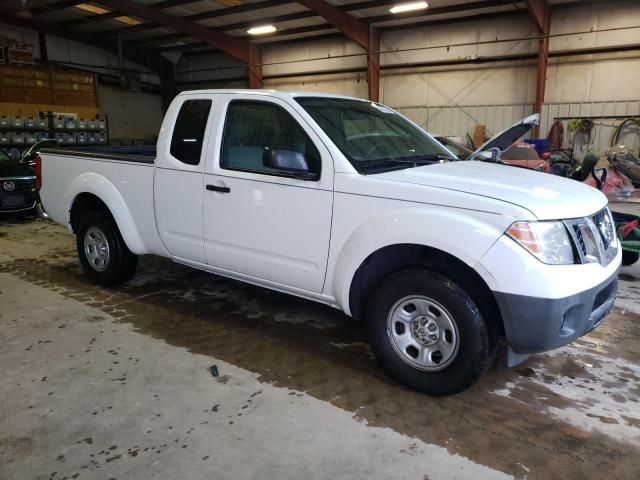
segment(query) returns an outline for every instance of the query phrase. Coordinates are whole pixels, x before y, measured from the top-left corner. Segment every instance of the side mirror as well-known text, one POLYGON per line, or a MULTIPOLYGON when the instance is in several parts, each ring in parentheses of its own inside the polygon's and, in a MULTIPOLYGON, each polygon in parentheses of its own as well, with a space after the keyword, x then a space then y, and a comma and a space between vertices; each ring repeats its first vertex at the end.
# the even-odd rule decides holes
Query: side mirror
POLYGON ((310 172, 308 164, 304 155, 298 151, 284 148, 277 148, 265 147, 263 154, 263 166, 279 171, 292 177, 308 180, 313 180, 317 179, 317 174, 310 172))
POLYGON ((551 158, 551 154, 550 152, 546 152, 542 154, 542 159, 547 160, 551 158))

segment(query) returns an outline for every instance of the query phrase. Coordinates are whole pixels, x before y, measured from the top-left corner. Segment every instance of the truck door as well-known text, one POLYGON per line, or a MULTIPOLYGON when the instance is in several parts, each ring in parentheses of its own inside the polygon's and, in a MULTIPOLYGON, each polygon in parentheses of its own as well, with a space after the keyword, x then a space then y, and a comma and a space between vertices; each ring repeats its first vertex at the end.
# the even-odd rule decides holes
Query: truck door
POLYGON ((278 98, 254 95, 226 96, 218 104, 218 140, 211 143, 205 174, 204 223, 204 241, 207 263, 212 267, 244 275, 270 283, 290 286, 313 292, 321 292, 325 276, 330 237, 333 197, 333 162, 328 150, 311 128, 294 108, 278 98), (264 166, 263 155, 265 149, 277 149, 301 152, 317 177, 313 179, 304 179, 264 166))
POLYGON ((203 225, 203 207, 204 189, 203 185, 204 153, 208 138, 208 126, 212 108, 212 99, 186 95, 181 103, 173 104, 166 115, 166 119, 176 119, 173 125, 162 124, 164 129, 173 127, 170 134, 160 136, 166 140, 158 146, 154 183, 154 201, 157 227, 162 242, 172 256, 194 262, 205 263, 202 229, 203 225))

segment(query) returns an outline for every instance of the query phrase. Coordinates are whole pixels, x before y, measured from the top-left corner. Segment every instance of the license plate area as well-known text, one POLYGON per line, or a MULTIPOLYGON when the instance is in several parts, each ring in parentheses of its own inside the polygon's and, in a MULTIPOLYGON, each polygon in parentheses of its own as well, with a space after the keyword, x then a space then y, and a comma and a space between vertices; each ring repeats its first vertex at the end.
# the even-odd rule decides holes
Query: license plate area
POLYGON ((0 206, 7 207, 13 207, 22 206, 27 203, 25 195, 10 195, 8 196, 4 196, 0 197, 0 206))

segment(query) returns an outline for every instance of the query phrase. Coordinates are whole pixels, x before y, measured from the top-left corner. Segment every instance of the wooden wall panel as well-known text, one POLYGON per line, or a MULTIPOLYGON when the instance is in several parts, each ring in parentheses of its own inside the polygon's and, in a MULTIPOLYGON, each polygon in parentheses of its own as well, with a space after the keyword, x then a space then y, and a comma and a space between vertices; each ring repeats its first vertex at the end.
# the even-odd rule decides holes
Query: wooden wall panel
POLYGON ((0 102, 7 103, 60 105, 85 107, 97 109, 98 105, 96 89, 96 76, 92 73, 85 72, 49 69, 25 66, 7 66, 0 66, 0 102))

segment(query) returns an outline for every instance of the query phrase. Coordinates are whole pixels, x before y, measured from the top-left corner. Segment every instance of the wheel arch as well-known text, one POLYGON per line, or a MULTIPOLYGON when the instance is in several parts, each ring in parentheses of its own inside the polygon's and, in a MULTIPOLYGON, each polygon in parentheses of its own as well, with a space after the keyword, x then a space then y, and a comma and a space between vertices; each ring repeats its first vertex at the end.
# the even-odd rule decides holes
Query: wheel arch
POLYGON ((406 269, 420 267, 427 268, 443 275, 450 279, 468 293, 475 301, 490 329, 498 336, 504 335, 504 329, 500 310, 492 291, 479 273, 465 262, 451 254, 436 248, 419 244, 405 243, 388 245, 373 252, 362 262, 354 274, 349 287, 348 304, 351 315, 355 318, 362 318, 367 298, 380 284, 383 280, 393 273, 406 269))
POLYGON ((75 178, 71 184, 66 194, 68 209, 68 224, 75 234, 80 217, 83 213, 92 209, 97 209, 109 215, 115 222, 129 250, 135 254, 143 254, 148 252, 130 211, 123 197, 110 180, 102 175, 94 173, 87 173, 75 178))

